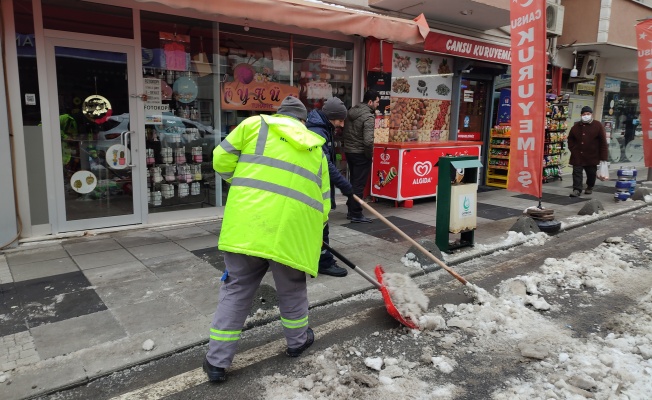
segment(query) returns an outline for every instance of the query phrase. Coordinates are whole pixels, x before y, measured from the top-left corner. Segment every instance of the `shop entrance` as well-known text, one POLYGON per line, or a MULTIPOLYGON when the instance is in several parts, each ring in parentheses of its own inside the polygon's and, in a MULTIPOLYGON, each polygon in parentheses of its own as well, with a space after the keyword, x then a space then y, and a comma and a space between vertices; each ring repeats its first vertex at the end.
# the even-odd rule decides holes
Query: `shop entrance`
POLYGON ((98 228, 138 223, 142 223, 141 184, 138 173, 141 159, 138 147, 142 133, 136 119, 129 123, 128 115, 136 116, 137 98, 131 95, 136 93, 134 47, 128 45, 90 42, 61 38, 47 38, 46 47, 53 148, 57 222, 52 229, 57 232, 98 228))
POLYGON ((463 77, 461 81, 461 85, 458 127, 458 139, 479 141, 483 140, 483 135, 485 131, 485 127, 487 103, 487 96, 491 81, 475 80, 463 77))

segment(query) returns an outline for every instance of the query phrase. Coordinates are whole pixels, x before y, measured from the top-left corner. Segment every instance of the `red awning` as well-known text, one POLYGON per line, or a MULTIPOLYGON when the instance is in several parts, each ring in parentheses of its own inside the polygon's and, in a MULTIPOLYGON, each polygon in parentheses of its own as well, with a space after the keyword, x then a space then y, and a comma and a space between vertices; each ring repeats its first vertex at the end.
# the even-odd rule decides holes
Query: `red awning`
POLYGON ((372 12, 358 10, 345 7, 315 2, 292 0, 135 0, 139 2, 150 2, 157 3, 174 8, 186 8, 196 10, 203 14, 220 15, 237 18, 246 18, 256 21, 270 22, 282 25, 332 32, 337 32, 349 35, 371 36, 379 39, 410 44, 416 44, 423 43, 429 31, 429 27, 423 15, 411 20, 390 17, 372 12))

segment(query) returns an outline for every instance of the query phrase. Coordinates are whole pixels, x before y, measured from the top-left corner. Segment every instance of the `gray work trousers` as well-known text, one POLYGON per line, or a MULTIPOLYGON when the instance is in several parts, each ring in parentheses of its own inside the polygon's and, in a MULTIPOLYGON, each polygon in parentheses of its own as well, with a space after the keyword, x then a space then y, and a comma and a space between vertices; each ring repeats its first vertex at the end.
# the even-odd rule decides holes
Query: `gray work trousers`
POLYGON ((213 319, 208 351, 206 358, 211 365, 224 368, 230 367, 236 352, 239 340, 240 332, 250 311, 255 293, 269 267, 272 272, 279 301, 279 307, 285 336, 288 347, 293 348, 299 347, 305 343, 307 338, 308 299, 307 294, 306 273, 270 260, 236 253, 224 252, 224 258, 228 275, 220 288, 217 308, 213 319))

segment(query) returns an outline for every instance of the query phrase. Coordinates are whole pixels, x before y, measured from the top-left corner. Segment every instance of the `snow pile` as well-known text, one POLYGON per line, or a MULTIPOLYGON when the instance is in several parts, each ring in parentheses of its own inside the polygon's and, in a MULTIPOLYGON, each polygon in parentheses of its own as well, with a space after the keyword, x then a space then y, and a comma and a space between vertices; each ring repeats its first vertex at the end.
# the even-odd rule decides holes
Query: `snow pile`
POLYGON ((143 350, 148 352, 154 349, 155 345, 155 343, 152 339, 148 339, 143 342, 142 347, 143 350))
MULTIPOLYGON (((453 400, 464 391, 453 384, 446 384, 435 386, 418 378, 424 368, 421 363, 407 361, 403 356, 395 357, 369 357, 363 360, 355 354, 360 352, 354 348, 345 349, 344 346, 334 345, 313 356, 301 359, 295 371, 302 371, 303 377, 293 377, 278 373, 261 379, 261 384, 266 390, 264 398, 268 400, 330 399, 334 400, 345 399, 362 399, 393 400, 403 398, 453 400)), ((456 364, 454 360, 443 358, 437 363, 445 370, 452 370, 456 364)), ((433 368, 435 356, 431 358, 429 368, 433 368)))
POLYGON ((417 256, 413 253, 411 252, 407 252, 402 258, 401 256, 400 262, 405 266, 409 268, 412 268, 421 269, 422 267, 421 263, 417 260, 417 256))
MULTIPOLYGON (((302 358, 294 370, 286 375, 278 374, 263 379, 267 399, 395 399, 400 398, 435 399, 474 398, 462 382, 471 382, 483 373, 506 374, 506 381, 487 379, 495 386, 483 388, 488 393, 475 398, 507 399, 646 399, 652 390, 652 269, 652 230, 643 227, 627 238, 611 237, 595 249, 576 253, 564 259, 547 258, 540 271, 504 281, 493 294, 469 283, 464 289, 473 295, 474 303, 444 304, 420 315, 420 327, 429 329, 414 331, 401 327, 354 339, 302 358), (580 298, 582 302, 599 301, 609 293, 616 293, 615 300, 634 304, 608 321, 596 315, 596 331, 579 334, 567 324, 566 307, 571 296, 580 298), (600 333, 602 324, 607 332, 600 333)), ((406 303, 423 312, 428 305, 401 291, 415 290, 401 276, 396 284, 406 303)))
POLYGON ((394 273, 383 273, 383 283, 387 289, 394 305, 401 315, 405 318, 410 319, 417 325, 421 317, 428 308, 429 299, 412 279, 408 276, 404 274, 394 273))
POLYGON ((524 234, 520 232, 508 231, 507 233, 507 237, 501 241, 494 244, 487 245, 481 244, 476 244, 473 251, 464 253, 465 255, 485 252, 510 246, 521 244, 528 246, 539 246, 545 244, 551 237, 543 232, 524 234))

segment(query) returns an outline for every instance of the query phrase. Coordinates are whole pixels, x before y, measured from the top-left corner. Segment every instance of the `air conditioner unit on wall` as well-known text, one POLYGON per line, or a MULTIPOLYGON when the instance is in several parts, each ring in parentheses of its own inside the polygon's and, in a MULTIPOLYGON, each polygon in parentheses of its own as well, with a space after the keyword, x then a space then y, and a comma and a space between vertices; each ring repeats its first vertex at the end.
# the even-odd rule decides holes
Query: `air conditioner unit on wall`
POLYGON ((548 3, 546 7, 546 18, 547 36, 559 36, 562 34, 564 15, 564 6, 557 4, 552 3, 548 3))
POLYGON ((579 73, 578 78, 592 79, 595 77, 597 70, 597 65, 599 56, 592 54, 586 54, 583 59, 579 73))

